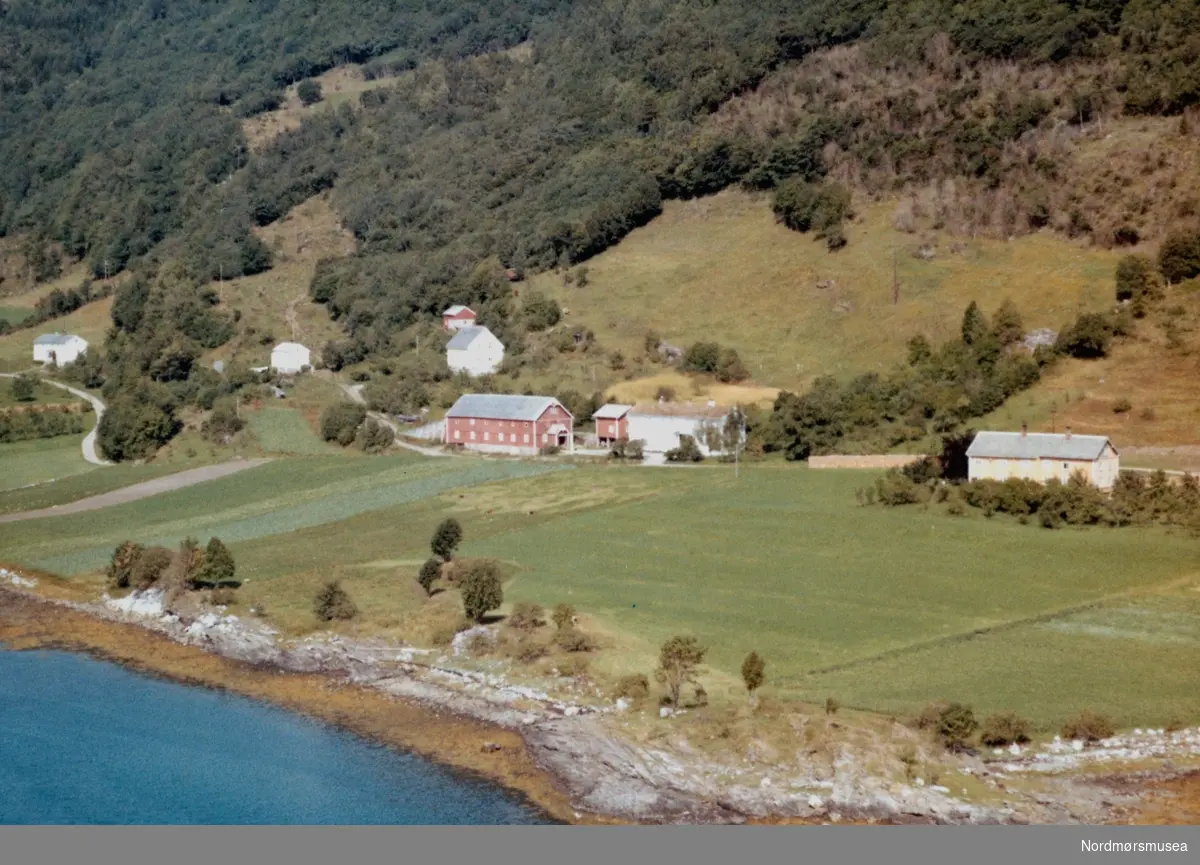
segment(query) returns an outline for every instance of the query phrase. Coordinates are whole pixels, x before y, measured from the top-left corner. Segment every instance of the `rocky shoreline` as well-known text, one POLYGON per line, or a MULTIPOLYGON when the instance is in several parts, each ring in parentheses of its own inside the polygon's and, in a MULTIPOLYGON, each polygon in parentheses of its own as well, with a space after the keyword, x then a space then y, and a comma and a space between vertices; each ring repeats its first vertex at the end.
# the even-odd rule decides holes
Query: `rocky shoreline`
MULTIPOLYGON (((964 824, 1102 822, 1127 814, 1137 801, 1136 794, 1091 779, 1079 784, 1058 776, 1049 780, 1058 794, 1014 795, 1003 807, 987 807, 956 799, 945 786, 920 783, 897 785, 872 777, 848 747, 837 754, 832 780, 789 776, 753 778, 737 767, 714 764, 693 753, 639 744, 620 735, 612 721, 625 708, 620 703, 558 699, 534 688, 511 683, 503 676, 458 668, 441 652, 366 640, 353 640, 330 634, 288 641, 264 622, 208 611, 186 618, 162 612, 161 597, 151 593, 93 603, 43 597, 32 578, 0 568, 0 605, 4 595, 68 610, 119 626, 135 626, 179 644, 258 669, 316 676, 369 690, 443 718, 448 714, 518 737, 534 766, 550 780, 549 786, 522 782, 527 795, 567 822, 729 823, 759 822, 964 824)), ((1070 743, 1055 743, 1046 751, 1000 755, 1001 761, 964 763, 961 774, 976 774, 1004 790, 999 779, 1019 774, 1046 776, 1067 771, 1076 752, 1070 743)), ((1081 757, 1094 765, 1103 753, 1136 758, 1140 746, 1155 757, 1170 754, 1200 756, 1199 729, 1148 742, 1157 731, 1138 731, 1141 739, 1114 741, 1081 757)), ((436 753, 430 756, 461 764, 454 756, 436 753)), ((484 742, 481 750, 502 750, 499 744, 484 742)), ((1160 771, 1153 777, 1161 779, 1181 774, 1160 771)))

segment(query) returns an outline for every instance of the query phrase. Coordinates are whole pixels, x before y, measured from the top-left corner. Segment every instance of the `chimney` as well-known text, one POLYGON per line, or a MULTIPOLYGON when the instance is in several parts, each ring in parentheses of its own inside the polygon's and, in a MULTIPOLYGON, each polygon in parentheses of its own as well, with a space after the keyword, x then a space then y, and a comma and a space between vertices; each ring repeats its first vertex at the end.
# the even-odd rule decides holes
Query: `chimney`
POLYGON ((665 404, 666 400, 665 397, 660 395, 658 398, 658 403, 661 404, 665 404))
POLYGON ((715 400, 711 399, 707 401, 707 406, 710 408, 715 408, 717 404, 715 400))
POLYGON ((1026 437, 1028 433, 1027 423, 1023 423, 1021 430, 1021 436, 1026 437))
POLYGON ((1070 426, 1065 426, 1065 439, 1070 441, 1072 435, 1070 426))

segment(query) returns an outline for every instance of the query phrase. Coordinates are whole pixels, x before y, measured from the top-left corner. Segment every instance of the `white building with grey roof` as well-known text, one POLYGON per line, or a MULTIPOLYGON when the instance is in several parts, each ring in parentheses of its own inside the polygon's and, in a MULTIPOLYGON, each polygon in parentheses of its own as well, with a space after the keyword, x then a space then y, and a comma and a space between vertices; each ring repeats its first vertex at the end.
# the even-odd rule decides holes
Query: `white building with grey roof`
POLYGON ((50 365, 62 365, 73 363, 86 353, 88 348, 88 342, 78 335, 57 333, 43 334, 35 338, 33 348, 33 358, 34 362, 50 365))
POLYGON ((1073 435, 1069 428, 1062 434, 994 431, 978 432, 967 451, 969 480, 987 479, 1003 481, 1014 477, 1042 483, 1055 479, 1066 484, 1076 472, 1097 488, 1108 490, 1115 484, 1119 473, 1119 454, 1108 437, 1101 435, 1073 435))
POLYGON ((469 326, 458 329, 447 345, 447 363, 452 372, 465 372, 472 376, 479 376, 496 373, 504 359, 505 349, 500 341, 488 328, 481 326, 469 326))

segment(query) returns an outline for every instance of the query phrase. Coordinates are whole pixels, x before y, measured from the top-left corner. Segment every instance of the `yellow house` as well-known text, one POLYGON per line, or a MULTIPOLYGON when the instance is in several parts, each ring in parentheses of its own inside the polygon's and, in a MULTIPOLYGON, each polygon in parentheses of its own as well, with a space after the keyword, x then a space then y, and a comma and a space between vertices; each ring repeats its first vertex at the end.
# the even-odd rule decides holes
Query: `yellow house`
POLYGON ((1068 427, 1064 434, 988 431, 978 433, 967 451, 969 480, 990 479, 1003 481, 1014 477, 1045 483, 1055 478, 1065 483, 1078 471, 1093 485, 1104 490, 1112 489, 1119 472, 1119 454, 1107 436, 1073 435, 1068 427))

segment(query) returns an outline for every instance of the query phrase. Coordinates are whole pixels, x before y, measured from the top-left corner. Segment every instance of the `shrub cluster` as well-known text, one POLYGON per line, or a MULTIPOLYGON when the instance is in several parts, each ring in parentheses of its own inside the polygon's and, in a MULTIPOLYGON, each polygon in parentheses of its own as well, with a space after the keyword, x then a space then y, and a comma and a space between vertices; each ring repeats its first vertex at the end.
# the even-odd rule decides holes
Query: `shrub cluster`
POLYGON ((355 442, 359 428, 366 419, 366 408, 361 404, 350 402, 341 402, 327 407, 320 416, 320 429, 322 437, 325 441, 331 441, 345 447, 355 442))
POLYGON ((665 457, 668 462, 683 463, 700 463, 704 458, 703 454, 693 436, 681 434, 679 446, 666 452, 665 457))
POLYGON ((610 454, 610 458, 616 460, 622 461, 641 462, 644 458, 644 441, 640 440, 618 440, 611 445, 610 454))
POLYGON ((7 443, 33 439, 49 438, 83 433, 86 425, 85 416, 76 406, 61 405, 27 410, 12 410, 0 411, 0 443, 7 443))
POLYGON ((209 588, 228 590, 237 588, 235 560, 220 538, 212 537, 203 550, 192 538, 184 539, 176 553, 162 547, 147 547, 132 541, 124 541, 113 551, 106 573, 107 583, 112 589, 132 588, 140 590, 147 589, 163 581, 169 576, 174 584, 168 588, 191 589, 209 588))
POLYGON ((313 606, 313 613, 319 621, 328 622, 349 620, 357 617, 359 610, 349 595, 342 587, 339 581, 334 580, 324 583, 314 597, 313 606))
POLYGON ((830 250, 837 250, 847 245, 842 223, 852 216, 850 191, 838 183, 811 183, 799 176, 782 182, 775 191, 773 209, 778 220, 791 229, 803 233, 811 230, 819 239, 824 239, 830 250))
POLYGON ((749 373, 735 349, 721 346, 717 342, 703 341, 692 344, 684 353, 681 362, 681 367, 684 371, 713 374, 723 383, 733 383, 742 381, 749 377, 749 373))

